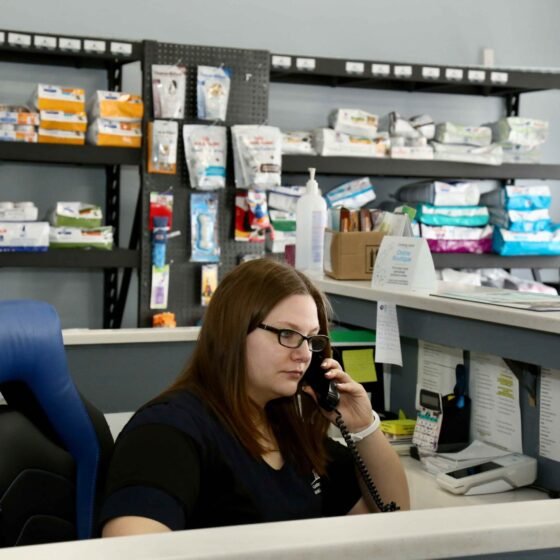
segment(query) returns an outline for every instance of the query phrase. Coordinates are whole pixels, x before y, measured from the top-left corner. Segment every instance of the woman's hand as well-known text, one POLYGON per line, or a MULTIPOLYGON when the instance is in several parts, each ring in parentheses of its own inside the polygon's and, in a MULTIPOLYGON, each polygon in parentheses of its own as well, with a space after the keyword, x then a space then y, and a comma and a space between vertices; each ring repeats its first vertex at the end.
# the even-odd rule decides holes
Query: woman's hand
MULTIPOLYGON (((364 388, 361 384, 353 380, 350 375, 343 371, 340 364, 335 360, 331 358, 327 358, 320 364, 324 370, 326 379, 335 382, 340 396, 340 401, 337 407, 342 416, 349 431, 354 433, 362 430, 369 426, 372 422, 372 409, 370 401, 364 388)), ((321 412, 333 423, 337 415, 333 412, 328 412, 321 408, 321 412)), ((311 395, 316 399, 312 388, 308 386, 304 386, 303 391, 311 395)))

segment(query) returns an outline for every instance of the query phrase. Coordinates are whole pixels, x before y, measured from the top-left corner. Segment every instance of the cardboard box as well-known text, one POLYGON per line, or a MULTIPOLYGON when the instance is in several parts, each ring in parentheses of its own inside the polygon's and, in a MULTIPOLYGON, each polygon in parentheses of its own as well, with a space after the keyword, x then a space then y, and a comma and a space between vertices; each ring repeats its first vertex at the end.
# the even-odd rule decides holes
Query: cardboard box
POLYGON ((325 233, 324 256, 324 271, 326 275, 339 280, 366 280, 371 279, 378 249, 384 234, 380 232, 338 232, 327 229, 325 233))

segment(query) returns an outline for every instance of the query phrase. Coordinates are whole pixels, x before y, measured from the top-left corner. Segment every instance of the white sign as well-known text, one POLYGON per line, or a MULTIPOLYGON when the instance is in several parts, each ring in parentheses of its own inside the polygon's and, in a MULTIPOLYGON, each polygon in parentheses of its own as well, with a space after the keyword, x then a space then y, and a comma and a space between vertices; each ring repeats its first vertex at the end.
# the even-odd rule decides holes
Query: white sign
POLYGON ((54 49, 57 45, 57 41, 55 37, 44 36, 40 35, 34 35, 34 46, 40 48, 45 48, 54 49))
POLYGON ((106 45, 105 41, 99 40, 84 40, 84 50, 88 52, 104 53, 106 49, 106 45))
POLYGON ((354 74, 363 74, 365 70, 365 65, 361 62, 357 62, 347 61, 345 65, 345 69, 347 73, 354 74))
POLYGON ((463 71, 462 69, 452 68, 447 68, 445 71, 445 75, 447 79, 452 80, 462 80, 463 78, 463 71))
POLYGON ((422 77, 436 79, 440 77, 440 69, 435 67, 422 67, 422 77))
POLYGON ((311 71, 315 70, 316 63, 315 59, 311 58, 297 58, 296 61, 296 66, 298 70, 306 70, 311 71))
POLYGON ((402 367, 402 354, 400 342, 398 321, 396 307, 395 303, 390 303, 378 301, 377 306, 376 331, 376 346, 375 357, 376 361, 380 363, 397 365, 402 367))
POLYGON ((128 55, 132 55, 132 43, 112 42, 110 44, 110 50, 112 54, 128 55))
POLYGON ((390 65, 388 64, 382 64, 374 63, 373 65, 372 63, 371 71, 373 75, 389 76, 390 72, 390 65))
POLYGON ((431 291, 436 288, 437 280, 433 260, 425 239, 421 238, 390 236, 385 236, 382 241, 376 258, 372 278, 372 287, 377 288, 387 287, 393 289, 431 291))
POLYGON ((412 75, 412 66, 395 66, 394 69, 394 73, 395 77, 411 77, 412 75))
POLYGON ((287 56, 273 55, 272 57, 272 61, 271 63, 273 67, 278 68, 286 68, 286 69, 291 67, 292 61, 291 57, 287 56))
POLYGON ((59 48, 63 50, 67 50, 78 51, 81 49, 81 40, 77 39, 68 38, 60 37, 58 41, 59 43, 59 48))

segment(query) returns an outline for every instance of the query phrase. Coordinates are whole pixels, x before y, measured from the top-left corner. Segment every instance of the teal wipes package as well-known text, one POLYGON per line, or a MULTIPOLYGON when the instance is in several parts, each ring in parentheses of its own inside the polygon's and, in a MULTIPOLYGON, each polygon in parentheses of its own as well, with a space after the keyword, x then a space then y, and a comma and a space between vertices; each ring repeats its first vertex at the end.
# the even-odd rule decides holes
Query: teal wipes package
POLYGON ((221 126, 191 125, 183 125, 183 136, 186 162, 189 172, 190 184, 192 188, 202 190, 213 190, 225 187, 226 169, 226 128, 221 126))
POLYGON ((197 83, 197 117, 202 120, 219 121, 225 121, 230 90, 231 72, 230 68, 203 66, 198 66, 197 83))
POLYGON ((218 196, 214 193, 193 193, 191 196, 191 261, 196 262, 219 262, 220 258, 220 248, 218 238, 218 196))

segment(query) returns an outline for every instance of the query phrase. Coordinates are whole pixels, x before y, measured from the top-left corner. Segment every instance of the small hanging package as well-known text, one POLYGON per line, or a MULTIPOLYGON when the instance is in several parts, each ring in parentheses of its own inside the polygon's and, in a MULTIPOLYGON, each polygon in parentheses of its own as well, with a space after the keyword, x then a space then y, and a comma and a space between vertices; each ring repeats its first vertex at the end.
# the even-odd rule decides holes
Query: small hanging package
POLYGON ((220 256, 220 249, 218 237, 218 196, 214 193, 193 193, 191 196, 191 261, 196 262, 219 262, 220 256))
POLYGON ((181 119, 184 118, 185 95, 186 83, 186 67, 179 65, 152 65, 152 78, 153 110, 155 118, 181 119))
POLYGON ((178 132, 178 123, 175 121, 156 120, 148 123, 148 173, 171 174, 176 174, 178 132))
POLYGON ((197 117, 202 120, 212 120, 226 121, 226 116, 230 89, 231 75, 231 69, 222 67, 198 66, 197 85, 197 117))
POLYGON ((213 190, 225 187, 227 141, 226 136, 226 128, 221 126, 191 125, 183 125, 183 137, 185 149, 185 157, 188 167, 191 187, 200 190, 213 190))

